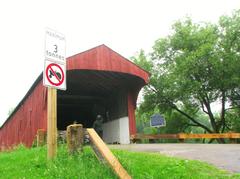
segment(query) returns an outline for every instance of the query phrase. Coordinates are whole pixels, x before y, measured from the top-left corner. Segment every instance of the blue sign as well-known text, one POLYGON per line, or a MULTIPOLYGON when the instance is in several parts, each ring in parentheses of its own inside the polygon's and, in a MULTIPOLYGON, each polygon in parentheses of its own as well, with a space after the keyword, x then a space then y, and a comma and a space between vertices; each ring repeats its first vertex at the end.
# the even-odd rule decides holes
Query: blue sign
POLYGON ((155 114, 151 116, 150 119, 150 126, 153 127, 159 127, 166 126, 166 122, 164 118, 164 117, 159 114, 155 114))

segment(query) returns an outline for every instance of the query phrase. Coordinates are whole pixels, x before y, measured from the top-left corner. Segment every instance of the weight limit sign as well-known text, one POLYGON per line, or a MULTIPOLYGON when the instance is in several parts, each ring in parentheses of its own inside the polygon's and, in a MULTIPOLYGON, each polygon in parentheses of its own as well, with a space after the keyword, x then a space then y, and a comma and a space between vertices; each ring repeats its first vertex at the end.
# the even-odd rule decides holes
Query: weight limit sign
POLYGON ((65 69, 65 65, 55 63, 48 61, 46 61, 44 73, 44 85, 50 87, 65 90, 66 88, 66 82, 65 69))

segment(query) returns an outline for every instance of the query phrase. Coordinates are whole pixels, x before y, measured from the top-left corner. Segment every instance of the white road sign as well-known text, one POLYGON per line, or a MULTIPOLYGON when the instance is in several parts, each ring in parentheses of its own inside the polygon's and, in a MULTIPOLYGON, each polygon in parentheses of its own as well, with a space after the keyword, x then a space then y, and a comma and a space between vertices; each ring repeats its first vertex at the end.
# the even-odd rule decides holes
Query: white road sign
POLYGON ((65 36, 60 33, 54 31, 47 28, 45 36, 45 61, 43 75, 43 85, 49 87, 55 88, 63 90, 66 90, 66 68, 65 47, 65 36))
POLYGON ((57 63, 47 60, 45 60, 44 74, 42 75, 44 76, 43 81, 44 85, 48 87, 51 87, 63 90, 66 90, 66 66, 63 64, 57 63))
POLYGON ((46 30, 45 39, 45 57, 46 59, 50 59, 55 61, 58 63, 66 63, 65 51, 65 36, 60 33, 54 31, 49 29, 46 30))

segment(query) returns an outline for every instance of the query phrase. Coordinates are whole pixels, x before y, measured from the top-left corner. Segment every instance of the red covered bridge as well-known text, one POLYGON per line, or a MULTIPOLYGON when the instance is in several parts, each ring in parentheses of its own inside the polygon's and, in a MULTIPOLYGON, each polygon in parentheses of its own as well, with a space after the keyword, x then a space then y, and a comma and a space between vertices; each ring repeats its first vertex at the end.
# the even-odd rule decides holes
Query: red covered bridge
MULTIPOLYGON (((65 130, 67 126, 75 121, 84 125, 84 127, 91 127, 95 119, 97 114, 101 114, 104 118, 103 131, 103 139, 108 143, 129 143, 130 135, 136 133, 135 114, 136 102, 138 94, 141 88, 148 83, 149 73, 140 68, 133 63, 104 45, 101 45, 94 48, 67 58, 67 91, 57 91, 57 126, 58 130, 65 130)), ((5 122, 0 129, 0 147, 10 147, 22 143, 27 146, 31 146, 38 129, 47 129, 47 88, 42 85, 42 73, 36 80, 25 96, 5 122)))

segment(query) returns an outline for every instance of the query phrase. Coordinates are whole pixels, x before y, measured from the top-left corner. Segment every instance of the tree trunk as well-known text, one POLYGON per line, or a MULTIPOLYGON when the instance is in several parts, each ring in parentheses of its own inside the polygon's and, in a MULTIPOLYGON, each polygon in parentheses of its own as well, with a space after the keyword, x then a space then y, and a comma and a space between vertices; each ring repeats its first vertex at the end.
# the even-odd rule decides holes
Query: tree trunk
POLYGON ((192 122, 196 124, 200 127, 206 130, 207 132, 212 133, 212 131, 206 126, 200 123, 186 113, 182 111, 175 106, 173 108, 181 114, 183 115, 192 121, 192 122))
POLYGON ((222 91, 222 102, 221 117, 221 126, 219 128, 223 127, 222 128, 222 132, 221 130, 222 134, 225 130, 226 123, 225 120, 225 99, 226 101, 225 91, 222 91))

